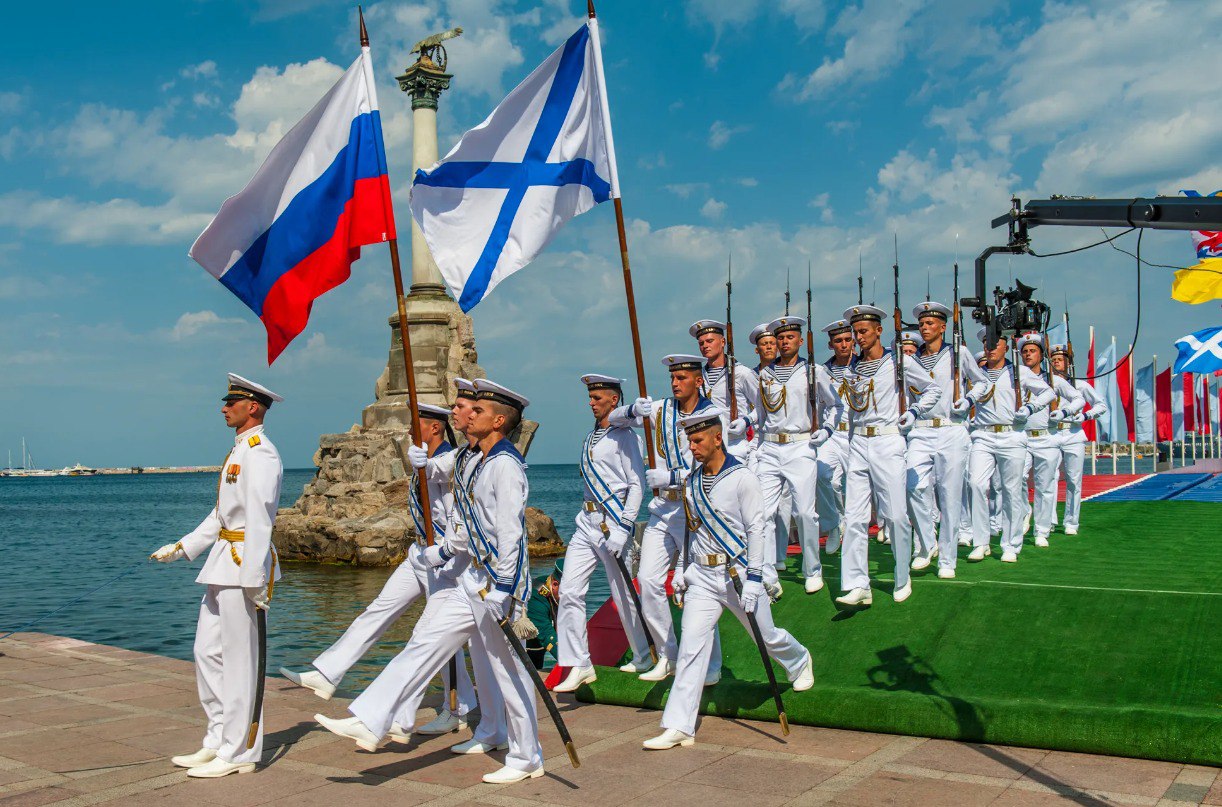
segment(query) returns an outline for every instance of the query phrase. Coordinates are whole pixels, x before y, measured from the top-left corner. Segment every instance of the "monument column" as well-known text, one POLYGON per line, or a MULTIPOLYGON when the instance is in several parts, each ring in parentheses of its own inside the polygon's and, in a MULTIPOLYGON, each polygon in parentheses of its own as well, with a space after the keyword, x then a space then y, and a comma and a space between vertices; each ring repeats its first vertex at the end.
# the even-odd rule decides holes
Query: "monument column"
MULTIPOLYGON (((417 170, 430 168, 439 158, 437 138, 437 117, 438 101, 442 92, 449 88, 452 76, 439 67, 427 56, 423 55, 397 79, 401 89, 411 95, 413 115, 413 152, 412 177, 417 170)), ((419 226, 413 218, 411 226, 412 236, 412 279, 410 296, 445 294, 445 288, 440 272, 428 249, 419 226)))

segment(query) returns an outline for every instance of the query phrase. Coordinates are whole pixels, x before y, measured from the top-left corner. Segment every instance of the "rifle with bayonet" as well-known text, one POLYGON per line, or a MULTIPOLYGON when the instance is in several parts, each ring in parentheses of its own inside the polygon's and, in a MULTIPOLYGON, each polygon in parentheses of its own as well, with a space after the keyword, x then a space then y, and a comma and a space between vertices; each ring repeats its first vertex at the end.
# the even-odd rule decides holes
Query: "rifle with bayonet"
POLYGON ((729 256, 727 263, 726 297, 727 301, 726 312, 726 349, 725 353, 726 369, 727 401, 731 423, 738 418, 738 413, 735 377, 732 314, 731 300, 732 296, 732 256, 729 256))
POLYGON ((814 356, 813 329, 813 307, 811 277, 811 265, 808 259, 808 285, 806 294, 807 310, 806 344, 808 367, 808 394, 811 411, 811 431, 813 432, 821 428, 821 420, 818 407, 817 372, 817 367, 814 356))
POLYGON ((962 345, 962 337, 960 317, 961 313, 959 297, 959 267, 956 260, 953 271, 953 311, 951 327, 952 333, 951 343, 952 347, 952 372, 953 376, 952 391, 952 402, 957 403, 960 397, 961 373, 961 361, 960 357, 962 345))
POLYGON ((899 414, 901 418, 906 413, 906 388, 904 383, 903 356, 901 345, 901 335, 904 325, 900 306, 899 285, 898 238, 896 234, 895 239, 895 262, 893 266, 894 290, 894 337, 893 346, 895 374, 895 384, 899 414))

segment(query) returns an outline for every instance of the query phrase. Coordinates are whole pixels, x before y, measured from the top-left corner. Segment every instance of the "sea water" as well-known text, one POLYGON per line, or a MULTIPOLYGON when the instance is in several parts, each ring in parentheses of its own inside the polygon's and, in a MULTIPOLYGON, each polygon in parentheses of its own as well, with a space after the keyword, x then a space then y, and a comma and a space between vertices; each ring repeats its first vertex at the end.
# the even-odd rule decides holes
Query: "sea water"
MULTIPOLYGON (((217 477, 213 474, 192 473, 39 478, 0 478, 0 636, 127 571, 121 578, 30 629, 190 660, 202 587, 194 583, 203 559, 165 564, 146 561, 148 554, 194 529, 216 502, 217 477)), ((269 615, 268 672, 283 666, 302 668, 332 643, 377 594, 393 569, 352 567, 285 561, 269 615)), ((529 467, 530 503, 554 518, 560 537, 568 541, 583 493, 576 465, 540 465, 529 467)), ((404 646, 425 602, 418 600, 351 672, 344 685, 349 688, 367 682, 404 646)), ((316 471, 293 469, 285 472, 280 506, 292 506, 316 471)), ((608 598, 607 582, 600 572, 594 576, 587 605, 590 616, 608 598)), ((555 560, 532 560, 534 575, 545 575, 555 560)))

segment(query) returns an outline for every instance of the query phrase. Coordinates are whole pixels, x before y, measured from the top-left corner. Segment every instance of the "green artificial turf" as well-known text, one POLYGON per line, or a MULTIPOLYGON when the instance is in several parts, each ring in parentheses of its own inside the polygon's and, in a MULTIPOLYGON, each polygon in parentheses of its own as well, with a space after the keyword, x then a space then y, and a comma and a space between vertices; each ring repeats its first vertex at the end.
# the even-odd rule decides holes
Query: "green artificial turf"
MULTIPOLYGON (((1017 564, 1001 564, 998 549, 982 563, 968 563, 962 548, 955 581, 936 579, 936 565, 913 575, 914 594, 900 606, 891 601, 893 562, 889 547, 870 542, 875 604, 867 609, 845 609, 832 601, 839 593, 839 557, 824 559, 825 590, 808 597, 794 571, 782 574, 786 595, 773 607, 775 619, 812 652, 817 685, 803 694, 790 691, 778 666, 787 716, 792 723, 1220 765, 1222 761, 1222 550, 1217 541, 1222 510, 1217 504, 1186 502, 1087 503, 1078 537, 1054 533, 1046 550, 1027 542, 1017 564)), ((722 682, 707 691, 700 710, 706 714, 772 720, 777 718, 759 656, 747 632, 728 613, 721 622, 724 665, 722 682)), ((661 709, 672 682, 650 683, 612 669, 600 669, 597 682, 578 691, 581 700, 661 709)))

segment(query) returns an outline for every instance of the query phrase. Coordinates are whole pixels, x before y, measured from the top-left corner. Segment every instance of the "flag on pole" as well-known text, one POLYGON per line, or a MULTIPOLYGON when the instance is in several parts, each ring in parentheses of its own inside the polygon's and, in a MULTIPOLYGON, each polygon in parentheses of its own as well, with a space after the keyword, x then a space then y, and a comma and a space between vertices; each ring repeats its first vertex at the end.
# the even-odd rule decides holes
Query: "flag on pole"
POLYGON ((1182 373, 1180 383, 1182 397, 1184 432, 1197 432, 1194 379, 1192 373, 1182 373))
POLYGON ((1176 340, 1175 344, 1179 352, 1173 367, 1173 372, 1204 373, 1212 373, 1222 369, 1222 326, 1203 329, 1176 340))
POLYGON ((1184 441, 1187 428, 1184 395, 1184 385, 1182 377, 1172 377, 1170 391, 1173 435, 1173 439, 1178 442, 1184 441))
POLYGON ((1153 442, 1155 438, 1155 414, 1154 365, 1152 363, 1137 371, 1134 383, 1134 421, 1135 441, 1140 442, 1153 442))
POLYGON ((1121 404, 1119 426, 1112 439, 1121 442, 1132 442, 1134 438, 1134 411, 1131 345, 1129 354, 1120 359, 1114 376, 1121 404))
POLYGON ((1114 341, 1100 353, 1095 366, 1096 378, 1095 388, 1108 408, 1108 412, 1101 418, 1097 420, 1100 432, 1099 439, 1105 442, 1126 442, 1127 434, 1126 416, 1117 377, 1117 372, 1113 371, 1116 364, 1116 346, 1114 341))
POLYGON ((534 259, 567 221, 618 194, 605 94, 595 62, 598 56, 597 29, 592 22, 581 27, 503 100, 483 123, 464 134, 456 146, 434 167, 416 173, 411 194, 411 209, 449 289, 464 311, 469 311, 500 283, 534 259))
POLYGON ((368 46, 363 48, 359 57, 318 103, 278 143, 244 189, 224 202, 217 215, 192 246, 188 254, 236 295, 262 320, 267 331, 269 365, 306 326, 313 301, 349 278, 351 263, 359 258, 361 246, 396 238, 380 119, 368 46))
POLYGON ((1210 435, 1212 431, 1212 420, 1210 410, 1209 376, 1200 375, 1196 377, 1196 407, 1198 427, 1198 432, 1204 435, 1210 435))
MULTIPOLYGON (((1089 329, 1088 361, 1087 374, 1087 381, 1093 389, 1096 387, 1095 380, 1095 349, 1094 330, 1092 325, 1089 329)), ((1097 440, 1098 426, 1094 419, 1084 421, 1083 427, 1084 433, 1089 441, 1094 442, 1097 440)))
POLYGON ((1155 406, 1157 426, 1157 439, 1161 442, 1169 442, 1175 439, 1173 406, 1172 405, 1172 375, 1169 367, 1157 375, 1156 384, 1155 406))
MULTIPOLYGON (((1191 235, 1198 260, 1198 264, 1176 271, 1172 287, 1172 298, 1190 304, 1198 304, 1222 297, 1222 231, 1193 231, 1191 235)), ((1201 197, 1200 193, 1194 190, 1183 190, 1180 192, 1189 197, 1201 197)), ((1221 196, 1222 191, 1216 191, 1210 196, 1221 196)))

